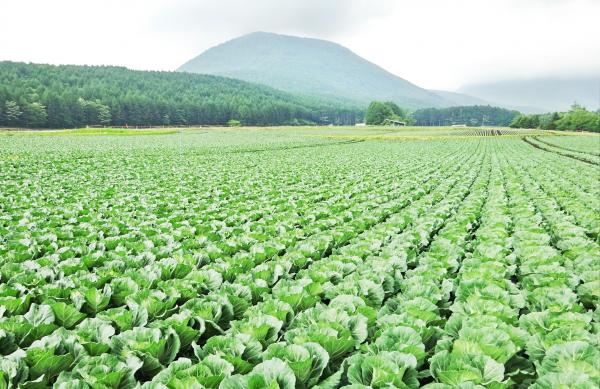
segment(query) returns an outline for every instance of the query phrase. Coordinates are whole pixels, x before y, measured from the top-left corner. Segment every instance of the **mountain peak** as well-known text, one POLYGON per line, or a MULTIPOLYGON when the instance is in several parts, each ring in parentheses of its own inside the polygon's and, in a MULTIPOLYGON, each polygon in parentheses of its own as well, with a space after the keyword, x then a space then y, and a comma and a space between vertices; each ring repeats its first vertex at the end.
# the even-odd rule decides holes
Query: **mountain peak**
POLYGON ((266 41, 271 40, 277 40, 293 42, 299 42, 306 41, 315 43, 318 42, 328 44, 334 46, 344 47, 334 42, 312 37, 297 36, 272 32, 262 31, 256 31, 238 37, 231 40, 241 40, 245 39, 262 40, 266 41))
POLYGON ((362 58, 343 46, 326 40, 285 35, 269 32, 257 31, 231 40, 211 48, 183 65, 177 70, 188 72, 210 74, 230 77, 263 84, 285 91, 298 94, 338 100, 342 99, 363 105, 372 100, 388 100, 393 101, 404 107, 413 108, 448 105, 446 100, 401 78, 362 58))

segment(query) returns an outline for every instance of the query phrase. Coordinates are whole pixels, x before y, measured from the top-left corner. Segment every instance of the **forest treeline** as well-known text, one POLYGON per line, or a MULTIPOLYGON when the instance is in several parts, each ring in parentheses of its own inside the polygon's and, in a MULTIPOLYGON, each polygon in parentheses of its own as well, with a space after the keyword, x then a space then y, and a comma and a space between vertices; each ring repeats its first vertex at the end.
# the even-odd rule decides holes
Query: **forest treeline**
POLYGON ((233 79, 213 76, 174 72, 136 71, 121 67, 105 66, 47 65, 6 62, 0 62, 0 126, 9 127, 54 128, 72 128, 90 125, 120 126, 129 125, 223 125, 234 119, 245 125, 353 124, 362 119, 365 112, 355 107, 346 107, 313 98, 295 96, 267 87, 233 79))
POLYGON ((138 71, 112 66, 93 66, 29 64, 5 61, 0 63, 0 127, 55 128, 72 128, 88 126, 187 125, 225 125, 233 123, 244 125, 300 125, 323 124, 352 125, 365 119, 367 124, 385 124, 392 120, 402 121, 409 125, 438 126, 461 124, 472 126, 504 126, 547 129, 600 131, 600 115, 575 104, 569 112, 537 115, 522 115, 517 111, 484 105, 441 108, 425 108, 410 112, 392 102, 372 102, 366 110, 338 101, 294 95, 264 86, 224 77, 176 72, 138 71))
POLYGON ((587 131, 600 132, 600 111, 590 111, 581 105, 574 104, 568 112, 557 112, 542 114, 525 115, 517 111, 497 107, 480 105, 474 106, 463 106, 443 108, 429 108, 419 109, 413 112, 404 109, 391 102, 385 102, 373 101, 366 110, 366 124, 378 125, 388 123, 392 120, 402 121, 408 125, 425 126, 441 126, 456 125, 479 126, 497 126, 519 128, 536 128, 548 130, 587 131))
POLYGON ((416 110, 410 115, 414 124, 420 126, 440 126, 457 125, 480 126, 508 126, 520 114, 518 111, 485 105, 476 105, 474 106, 462 106, 443 108, 428 108, 416 110))
POLYGON ((568 112, 556 112, 544 114, 530 115, 519 115, 511 122, 510 127, 517 128, 538 128, 548 130, 592 131, 595 132, 600 132, 600 111, 589 111, 584 107, 575 103, 568 112))
POLYGON ((463 106, 443 108, 425 108, 410 112, 406 109, 400 107, 392 102, 372 101, 368 107, 365 116, 366 124, 374 125, 385 124, 393 120, 402 122, 407 125, 428 126, 440 126, 457 125, 480 126, 484 125, 493 126, 508 126, 520 113, 516 111, 496 107, 479 105, 480 106, 463 106))

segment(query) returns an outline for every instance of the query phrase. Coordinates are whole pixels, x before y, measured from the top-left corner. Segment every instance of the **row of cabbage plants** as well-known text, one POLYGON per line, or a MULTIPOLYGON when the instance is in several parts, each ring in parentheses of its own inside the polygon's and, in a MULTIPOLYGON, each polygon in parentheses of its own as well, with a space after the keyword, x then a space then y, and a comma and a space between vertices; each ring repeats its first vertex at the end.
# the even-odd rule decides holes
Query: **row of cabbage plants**
POLYGON ((596 149, 585 149, 585 146, 579 145, 576 147, 570 147, 561 145, 547 140, 543 137, 538 138, 534 136, 535 137, 530 138, 534 143, 549 151, 565 156, 574 157, 583 161, 591 163, 596 165, 600 164, 600 139, 597 137, 592 137, 588 139, 589 143, 596 144, 596 149))
MULTIPOLYGON (((440 210, 423 218, 421 226, 426 226, 427 238, 413 247, 401 243, 397 252, 404 253, 404 276, 400 281, 397 293, 389 296, 378 313, 367 340, 355 354, 347 359, 337 373, 322 383, 321 388, 341 387, 334 384, 338 380, 349 388, 382 388, 386 387, 417 388, 420 384, 435 379, 441 383, 429 383, 426 387, 445 387, 446 374, 444 363, 430 362, 435 350, 435 346, 442 336, 442 330, 448 313, 453 290, 453 278, 460 262, 469 250, 473 232, 477 229, 480 210, 485 200, 489 161, 484 161, 480 175, 472 182, 459 206, 440 210)), ((443 360, 445 356, 436 354, 435 359, 443 360)))
POLYGON ((487 189, 487 199, 482 211, 480 224, 475 234, 471 249, 461 264, 455 282, 454 299, 450 308, 451 314, 444 327, 443 335, 436 347, 436 353, 430 362, 432 371, 439 382, 446 386, 437 385, 433 387, 479 387, 502 388, 509 387, 522 379, 518 365, 519 353, 523 348, 526 336, 518 327, 519 310, 523 305, 520 289, 510 280, 516 269, 514 256, 511 255, 510 231, 510 219, 497 159, 493 157, 490 179, 487 189))
POLYGON ((598 312, 583 304, 581 297, 585 298, 585 293, 578 297, 576 292, 581 282, 587 281, 572 269, 569 257, 582 255, 583 266, 597 259, 589 258, 590 242, 581 242, 582 231, 569 224, 566 215, 555 208, 551 200, 514 164, 518 158, 504 160, 505 183, 514 227, 513 244, 518 267, 517 277, 524 296, 524 311, 519 320, 521 329, 527 331, 525 350, 532 367, 528 368, 524 365, 521 370, 536 377, 533 388, 552 388, 566 385, 570 387, 587 388, 597 387, 600 382, 600 356, 597 345, 597 321, 598 312), (561 227, 566 229, 559 233, 565 238, 574 233, 574 240, 557 241, 549 232, 554 230, 556 234, 561 227), (563 224, 552 226, 548 217, 563 224))
MULTIPOLYGON (((153 252, 153 245, 145 240, 140 248, 126 246, 127 237, 133 242, 141 240, 139 236, 128 236, 129 231, 118 230, 115 242, 100 234, 85 242, 89 248, 111 254, 86 257, 74 250, 74 255, 61 255, 51 251, 73 238, 91 238, 83 233, 55 240, 48 252, 30 251, 35 259, 12 257, 3 263, 4 290, 2 327, 6 378, 11 384, 48 385, 63 371, 75 370, 91 384, 89 369, 97 365, 99 385, 149 379, 179 355, 193 355, 192 343, 197 340, 205 341, 228 327, 232 318, 240 318, 245 309, 256 302, 265 291, 264 284, 275 283, 285 267, 302 267, 336 247, 346 244, 348 239, 382 221, 450 176, 453 169, 440 173, 435 165, 424 169, 417 165, 409 176, 415 179, 380 187, 381 195, 374 198, 372 188, 365 197, 357 193, 346 193, 352 200, 350 209, 330 203, 331 209, 315 209, 314 202, 306 201, 306 211, 299 210, 313 230, 278 245, 267 242, 244 242, 245 246, 226 245, 214 249, 214 235, 225 238, 221 233, 232 221, 208 224, 218 229, 200 230, 203 236, 209 235, 209 239, 193 239, 209 244, 187 247, 187 251, 203 250, 203 255, 175 255, 153 252), (104 375, 123 363, 130 367, 116 374, 104 375), (251 277, 243 280, 243 273, 254 269, 251 277), (270 261, 281 256, 282 262, 270 261), (207 295, 199 302, 197 295, 207 295), (93 245, 93 240, 100 241, 101 245, 93 245), (139 343, 146 343, 139 351, 139 343)), ((20 254, 30 249, 30 244, 9 239, 6 253, 20 254)), ((180 242, 198 234, 197 227, 182 222, 188 233, 172 238, 171 242, 180 242)), ((77 383, 79 378, 67 376, 64 380, 77 383)), ((66 220, 86 225, 85 215, 83 220, 66 220)), ((370 185, 386 183, 375 179, 370 185)), ((170 210, 159 210, 171 216, 170 210)), ((159 226, 169 232, 170 226, 159 226)), ((452 166, 453 158, 445 162, 452 166)))
POLYGON ((541 139, 545 142, 554 146, 567 149, 572 151, 583 152, 594 155, 600 156, 600 137, 593 134, 585 134, 587 135, 575 136, 546 136, 541 139))
POLYGON ((564 213, 553 198, 541 190, 538 184, 529 177, 520 177, 523 183, 527 193, 534 201, 534 205, 542 217, 547 231, 551 237, 553 244, 561 253, 566 269, 576 276, 578 281, 576 291, 579 301, 587 308, 596 309, 600 295, 600 247, 597 242, 591 239, 584 228, 578 226, 570 215, 564 213))
POLYGON ((165 137, 144 145, 133 139, 94 147, 90 140, 65 140, 66 149, 33 141, 41 150, 19 143, 0 150, 1 183, 5 194, 0 201, 0 387, 85 389, 90 388, 257 388, 430 388, 590 388, 600 386, 598 245, 597 192, 590 164, 536 149, 517 139, 482 138, 423 142, 303 142, 226 145, 222 151, 165 137))
MULTIPOLYGON (((391 265, 375 267, 367 258, 377 253, 394 232, 402 230, 411 224, 411 218, 430 210, 457 185, 465 185, 458 179, 444 181, 436 191, 414 203, 406 210, 358 236, 347 245, 335 250, 334 254, 315 261, 291 278, 283 279, 271 287, 271 295, 248 310, 241 320, 234 320, 223 334, 209 339, 204 346, 194 348, 200 363, 195 365, 188 361, 179 361, 185 364, 183 370, 175 366, 157 377, 148 385, 163 384, 185 380, 195 383, 192 372, 200 366, 218 357, 229 362, 231 366, 227 373, 233 375, 221 382, 220 387, 267 387, 275 384, 287 388, 313 386, 322 375, 328 375, 330 370, 341 363, 343 357, 352 352, 365 340, 368 323, 375 315, 375 308, 380 305, 385 293, 382 284, 393 290, 396 281, 390 275, 391 265), (342 282, 352 276, 356 277, 352 283, 342 282), (244 344, 245 348, 233 349, 235 344, 244 344)), ((461 200, 452 196, 455 204, 459 204, 461 200)), ((473 174, 463 169, 463 174, 473 174)))
POLYGON ((586 234, 592 238, 598 240, 600 229, 600 218, 596 217, 600 205, 600 188, 597 184, 597 168, 581 163, 565 163, 564 158, 557 157, 543 153, 534 156, 530 155, 526 158, 514 156, 517 160, 521 170, 526 171, 531 179, 535 181, 549 196, 553 197, 560 209, 572 217, 575 223, 586 230, 586 234), (556 179, 553 177, 561 177, 556 179))

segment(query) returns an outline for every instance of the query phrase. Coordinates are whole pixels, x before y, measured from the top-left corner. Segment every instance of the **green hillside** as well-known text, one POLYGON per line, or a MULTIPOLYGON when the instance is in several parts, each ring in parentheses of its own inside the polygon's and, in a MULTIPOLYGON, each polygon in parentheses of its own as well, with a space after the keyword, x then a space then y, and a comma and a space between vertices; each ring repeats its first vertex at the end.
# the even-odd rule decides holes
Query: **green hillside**
POLYGON ((288 36, 262 32, 257 32, 235 39, 212 48, 181 66, 178 70, 185 72, 219 75, 260 83, 285 91, 310 96, 317 96, 335 101, 343 99, 365 105, 372 100, 389 100, 407 108, 412 108, 453 105, 443 98, 390 73, 378 66, 362 58, 343 46, 328 41, 288 36))
POLYGON ((299 97, 264 86, 227 78, 205 75, 188 74, 177 72, 134 71, 121 67, 100 66, 46 65, 9 62, 0 62, 0 126, 17 127, 38 127, 59 128, 101 124, 106 125, 146 125, 225 124, 232 118, 248 125, 264 125, 318 123, 352 124, 363 115, 359 109, 345 109, 338 105, 304 97, 299 97))

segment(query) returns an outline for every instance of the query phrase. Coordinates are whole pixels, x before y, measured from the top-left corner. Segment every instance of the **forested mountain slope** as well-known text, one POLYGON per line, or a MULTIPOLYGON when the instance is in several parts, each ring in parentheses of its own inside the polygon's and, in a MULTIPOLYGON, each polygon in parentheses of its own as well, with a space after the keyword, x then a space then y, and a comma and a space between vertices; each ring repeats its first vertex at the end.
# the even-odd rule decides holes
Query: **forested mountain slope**
POLYGON ((222 77, 174 72, 136 71, 121 67, 103 66, 48 65, 7 62, 0 62, 0 126, 14 126, 58 128, 100 124, 109 125, 168 125, 191 124, 224 124, 231 119, 241 120, 242 124, 255 125, 311 123, 353 123, 362 114, 359 110, 304 97, 299 97, 264 86, 222 77))

